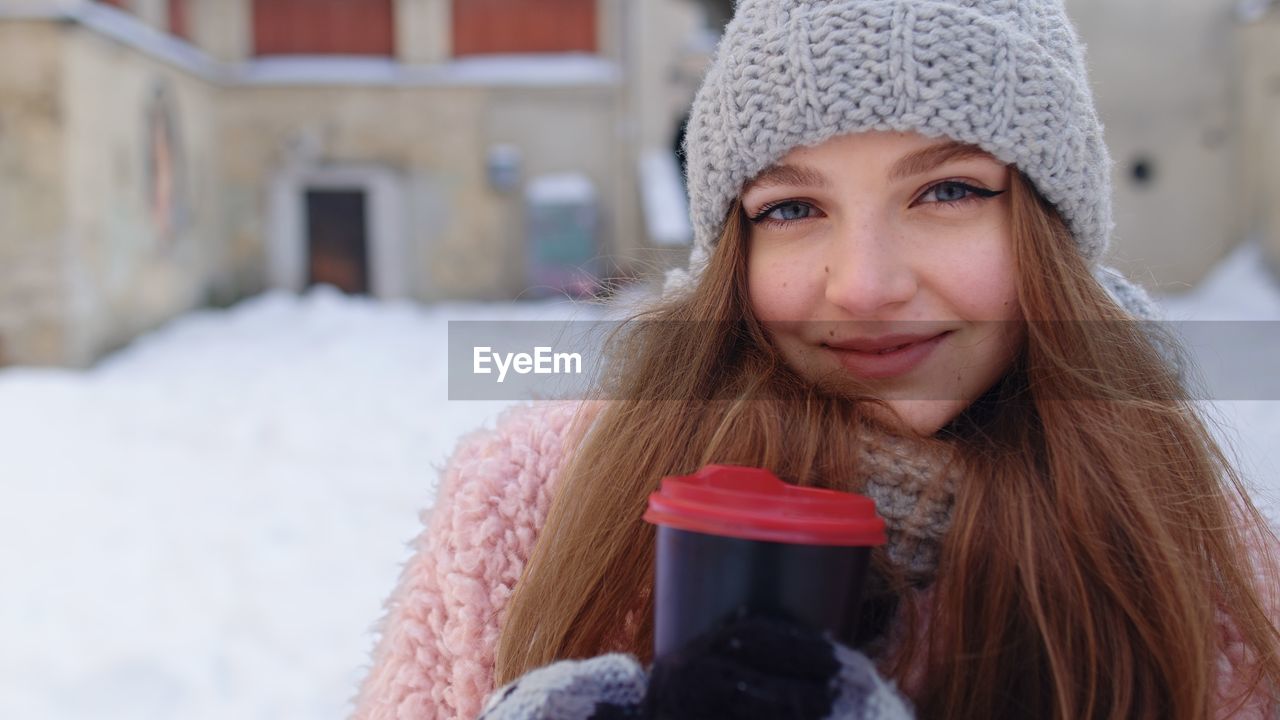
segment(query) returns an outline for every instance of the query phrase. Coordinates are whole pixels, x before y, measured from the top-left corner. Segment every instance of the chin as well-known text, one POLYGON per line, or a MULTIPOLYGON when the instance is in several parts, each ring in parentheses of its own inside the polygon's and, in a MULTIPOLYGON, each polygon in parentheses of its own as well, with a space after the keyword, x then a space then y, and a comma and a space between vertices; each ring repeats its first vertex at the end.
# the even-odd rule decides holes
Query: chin
POLYGON ((963 410, 963 404, 955 400, 892 400, 888 403, 896 416, 887 419, 901 429, 909 431, 919 436, 932 436, 949 423, 963 410))

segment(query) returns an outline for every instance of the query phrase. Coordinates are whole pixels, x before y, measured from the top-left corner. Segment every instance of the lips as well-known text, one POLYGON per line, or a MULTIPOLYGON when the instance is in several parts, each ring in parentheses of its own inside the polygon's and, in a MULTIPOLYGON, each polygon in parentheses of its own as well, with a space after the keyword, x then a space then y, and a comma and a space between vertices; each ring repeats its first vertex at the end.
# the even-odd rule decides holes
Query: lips
POLYGON ((935 338, 944 333, 934 333, 921 335, 908 335, 902 334, 883 336, 879 338, 857 338, 839 341, 828 341, 823 344, 829 347, 866 353, 878 353, 902 349, 908 346, 935 338))
POLYGON ((868 379, 884 379, 905 375, 925 361, 950 332, 928 336, 888 336, 871 340, 843 341, 823 345, 849 373, 868 379), (848 346, 867 348, 864 350, 854 349, 848 346))

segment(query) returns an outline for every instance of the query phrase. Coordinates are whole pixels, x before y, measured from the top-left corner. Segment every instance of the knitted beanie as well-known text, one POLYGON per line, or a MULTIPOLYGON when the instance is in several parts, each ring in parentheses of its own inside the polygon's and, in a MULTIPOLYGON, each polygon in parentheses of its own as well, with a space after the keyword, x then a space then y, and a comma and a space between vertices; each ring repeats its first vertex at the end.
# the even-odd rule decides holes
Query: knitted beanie
POLYGON ((705 268, 731 204, 746 182, 797 147, 817 145, 835 136, 869 130, 914 131, 929 137, 946 137, 979 146, 1004 163, 1015 165, 1066 220, 1082 256, 1114 299, 1138 318, 1155 319, 1159 316, 1147 293, 1097 262, 1108 247, 1112 228, 1110 159, 1088 84, 1083 48, 1059 0, 739 0, 692 108, 685 141, 687 181, 695 240, 688 268, 668 271, 663 295, 691 287, 705 268))

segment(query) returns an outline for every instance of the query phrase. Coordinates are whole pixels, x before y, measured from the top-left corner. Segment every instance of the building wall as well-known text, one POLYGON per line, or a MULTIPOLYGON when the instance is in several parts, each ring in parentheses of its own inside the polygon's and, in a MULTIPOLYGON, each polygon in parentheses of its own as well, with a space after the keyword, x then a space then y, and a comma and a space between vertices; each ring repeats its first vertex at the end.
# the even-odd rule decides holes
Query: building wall
MULTIPOLYGON (((390 174, 402 190, 406 256, 414 271, 407 276, 408 294, 425 301, 447 298, 510 298, 525 289, 522 264, 525 221, 522 191, 499 191, 489 185, 485 162, 489 151, 500 144, 521 150, 523 182, 548 173, 583 172, 595 183, 602 208, 601 249, 607 273, 634 273, 638 232, 637 190, 630 164, 634 143, 621 119, 621 83, 530 87, 517 82, 486 81, 475 85, 444 84, 287 86, 229 88, 221 109, 222 135, 229 150, 221 158, 226 195, 223 201, 233 259, 232 294, 256 292, 262 264, 272 262, 273 244, 296 242, 284 237, 277 209, 279 188, 339 167, 390 174)), ((449 33, 453 0, 396 0, 398 61, 435 67, 452 61, 449 33)), ((203 45, 227 47, 217 55, 226 59, 249 60, 249 50, 226 41, 245 31, 250 0, 230 0, 229 13, 205 27, 203 45)), ((625 4, 619 0, 598 0, 599 56, 617 60, 625 47, 625 4)))
POLYGON ((1107 0, 1066 0, 1067 8, 1086 46, 1091 79, 1112 156, 1116 229, 1110 261, 1151 289, 1177 291, 1191 288, 1242 236, 1245 230, 1237 203, 1240 153, 1248 151, 1233 128, 1235 92, 1231 82, 1234 66, 1230 43, 1234 32, 1231 0, 1164 0, 1157 10, 1148 4, 1107 0), (1145 165, 1148 180, 1137 178, 1145 165))
POLYGON ((188 11, 193 43, 218 61, 233 63, 242 61, 250 57, 252 41, 251 16, 249 0, 190 0, 188 11))
POLYGON ((1245 151, 1242 158, 1238 195, 1241 215, 1248 231, 1262 239, 1273 269, 1280 274, 1280 7, 1260 20, 1238 28, 1240 112, 1238 130, 1245 151))
MULTIPOLYGON (((636 271, 631 265, 642 238, 635 233, 637 192, 631 168, 635 145, 623 130, 619 108, 621 88, 547 90, 513 89, 493 91, 489 97, 483 142, 489 147, 495 144, 509 144, 521 149, 526 181, 545 174, 584 173, 596 187, 601 207, 599 250, 605 275, 630 274, 636 271)), ((520 244, 524 239, 523 196, 513 196, 498 202, 515 215, 517 221, 504 224, 515 245, 515 258, 523 253, 520 244)), ((508 279, 507 287, 517 293, 524 289, 523 275, 508 279)))
POLYGON ((63 271, 67 240, 65 221, 68 203, 65 181, 67 176, 67 149, 62 140, 68 113, 60 88, 67 70, 60 42, 67 28, 44 22, 0 22, 0 363, 52 362, 62 356, 67 345, 67 279, 63 271))
POLYGON ((399 60, 406 63, 431 64, 443 62, 451 57, 451 0, 396 0, 397 55, 399 60))
MULTIPOLYGON (((506 299, 524 292, 525 186, 540 175, 570 172, 585 174, 595 186, 601 209, 600 259, 607 275, 635 273, 639 232, 634 129, 623 122, 625 77, 582 80, 570 61, 565 81, 549 80, 495 79, 492 69, 473 82, 451 73, 447 34, 421 30, 423 19, 447 23, 450 0, 396 0, 397 17, 417 18, 418 32, 397 35, 400 58, 435 58, 433 81, 401 66, 379 81, 238 82, 256 67, 248 42, 250 0, 189 0, 193 44, 214 59, 195 58, 190 47, 130 29, 130 24, 166 27, 167 2, 131 2, 128 14, 92 5, 93 22, 51 22, 63 9, 33 12, 29 22, 7 18, 0 26, 0 49, 15 62, 0 63, 0 228, 0 363, 85 365, 143 332, 204 302, 228 302, 280 284, 270 270, 281 244, 300 240, 281 236, 280 187, 349 171, 397 189, 397 228, 402 231, 403 280, 392 294, 424 299, 506 299), (154 138, 149 112, 158 101, 170 108, 173 127, 171 201, 158 210, 154 138), (492 187, 486 163, 490 150, 502 146, 520 151, 520 186, 507 190, 492 187)), ((624 3, 600 0, 600 55, 621 62, 627 46, 624 3)))
MULTIPOLYGON (((648 176, 635 192, 650 205, 649 212, 670 213, 678 211, 659 199, 667 185, 678 196, 684 196, 683 185, 673 158, 669 170, 660 177, 654 177, 655 168, 639 166, 642 161, 656 154, 673 153, 680 125, 687 113, 709 63, 711 48, 719 29, 710 27, 704 8, 692 0, 663 0, 634 4, 628 7, 628 66, 632 72, 623 119, 635 139, 635 147, 629 177, 648 176)), ((686 218, 652 217, 642 214, 637 217, 636 235, 646 240, 636 264, 651 274, 686 265, 692 233, 686 218), (672 220, 685 231, 684 244, 675 243, 669 233, 674 227, 672 220)))
POLYGON ((61 50, 65 69, 60 88, 65 113, 61 136, 66 158, 64 225, 68 336, 67 361, 80 365, 206 300, 225 257, 217 214, 218 181, 210 171, 219 152, 216 139, 218 89, 210 83, 79 26, 68 26, 61 50), (167 163, 157 135, 165 114, 171 123, 167 163))
POLYGON ((689 109, 709 60, 709 47, 705 47, 706 19, 697 4, 683 0, 666 1, 637 4, 629 20, 632 24, 630 36, 634 43, 634 72, 633 94, 638 111, 630 117, 637 126, 638 141, 642 147, 672 147, 679 122, 689 109))
POLYGON ((273 228, 273 185, 283 172, 299 178, 326 168, 377 168, 396 177, 404 197, 408 294, 420 300, 511 298, 523 291, 523 192, 503 192, 490 186, 485 159, 494 145, 514 146, 520 150, 522 181, 550 173, 582 172, 592 180, 605 204, 602 253, 613 255, 624 244, 622 225, 630 216, 608 201, 617 195, 621 157, 613 142, 615 86, 546 88, 452 87, 389 87, 243 88, 227 95, 221 108, 223 149, 220 156, 233 258, 241 293, 254 291, 248 285, 270 261, 272 243, 293 241, 273 228))

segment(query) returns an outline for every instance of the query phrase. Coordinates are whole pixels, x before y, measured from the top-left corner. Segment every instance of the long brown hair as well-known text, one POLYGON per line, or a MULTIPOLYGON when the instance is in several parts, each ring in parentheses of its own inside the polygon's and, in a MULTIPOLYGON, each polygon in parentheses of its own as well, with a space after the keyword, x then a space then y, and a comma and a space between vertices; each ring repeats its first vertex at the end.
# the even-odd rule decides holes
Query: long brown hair
MULTIPOLYGON (((903 684, 909 668, 923 663, 925 680, 913 699, 922 718, 1207 718, 1216 702, 1214 675, 1219 643, 1215 612, 1220 607, 1240 630, 1256 660, 1247 685, 1280 688, 1280 634, 1265 613, 1262 578, 1280 577, 1269 547, 1276 538, 1222 449, 1215 442, 1153 335, 1129 319, 1092 277, 1059 215, 1016 170, 1011 169, 1010 220, 1028 334, 1008 375, 931 441, 953 448, 964 470, 935 582, 931 630, 922 638, 909 626, 903 654, 889 664, 889 675, 903 684)), ((762 466, 797 484, 861 490, 852 424, 873 423, 865 403, 822 393, 789 370, 752 314, 746 293, 747 235, 741 209, 735 204, 706 271, 692 291, 638 312, 610 342, 611 365, 591 427, 566 464, 544 529, 507 609, 497 654, 498 685, 549 662, 620 649, 651 661, 653 528, 640 520, 649 494, 663 475, 691 473, 710 461, 762 466)), ((879 595, 903 602, 902 617, 914 617, 915 601, 901 574, 878 553, 873 562, 879 595)))

